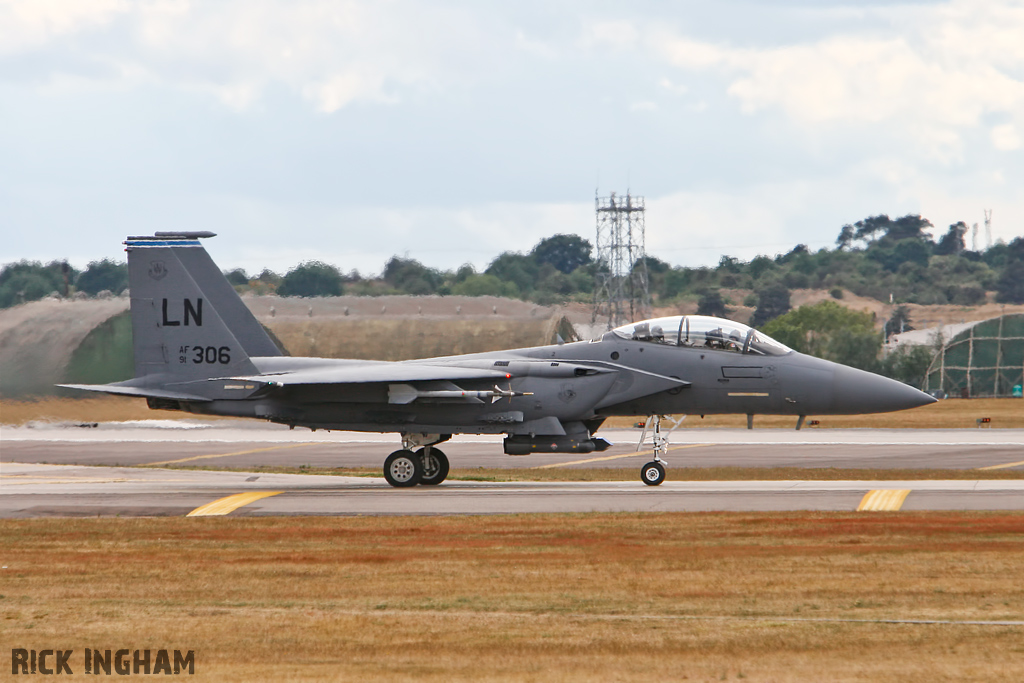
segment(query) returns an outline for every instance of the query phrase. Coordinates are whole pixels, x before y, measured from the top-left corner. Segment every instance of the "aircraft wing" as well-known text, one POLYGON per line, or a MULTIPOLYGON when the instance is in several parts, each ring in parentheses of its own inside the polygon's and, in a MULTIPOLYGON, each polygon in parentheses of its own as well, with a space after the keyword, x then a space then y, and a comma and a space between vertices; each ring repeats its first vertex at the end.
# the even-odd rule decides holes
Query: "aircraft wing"
POLYGON ((451 381, 466 380, 504 380, 508 378, 507 373, 501 371, 448 365, 438 365, 415 363, 361 363, 335 367, 305 368, 290 371, 229 378, 233 380, 266 383, 281 386, 339 384, 394 383, 447 380, 451 381))

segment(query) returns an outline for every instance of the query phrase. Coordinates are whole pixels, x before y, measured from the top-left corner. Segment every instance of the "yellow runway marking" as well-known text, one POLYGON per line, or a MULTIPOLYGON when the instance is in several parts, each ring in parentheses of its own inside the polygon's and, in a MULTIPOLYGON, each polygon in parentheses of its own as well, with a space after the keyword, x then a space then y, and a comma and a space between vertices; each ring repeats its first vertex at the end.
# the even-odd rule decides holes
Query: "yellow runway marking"
POLYGON ((260 499, 280 494, 282 491, 255 491, 231 495, 201 506, 188 513, 186 517, 211 516, 224 516, 237 509, 260 499))
POLYGON ((868 492, 863 498, 856 511, 898 511, 901 507, 911 490, 873 490, 868 492))
POLYGON ((304 442, 302 443, 294 443, 284 444, 277 446, 247 450, 243 451, 221 454, 217 454, 194 456, 180 459, 163 461, 142 464, 146 466, 154 466, 174 464, 199 460, 206 459, 220 458, 241 455, 263 452, 281 449, 294 448, 316 445, 323 442, 304 442))
MULTIPOLYGON (((586 459, 559 463, 549 464, 532 468, 535 469, 548 469, 573 465, 635 457, 653 454, 654 450, 646 450, 633 453, 619 455, 607 456, 586 459)), ((675 450, 706 446, 711 444, 688 444, 671 447, 667 450, 675 450)))
POLYGON ((1024 465, 1024 461, 1015 462, 989 466, 977 468, 975 469, 982 470, 994 470, 1010 468, 1024 465))

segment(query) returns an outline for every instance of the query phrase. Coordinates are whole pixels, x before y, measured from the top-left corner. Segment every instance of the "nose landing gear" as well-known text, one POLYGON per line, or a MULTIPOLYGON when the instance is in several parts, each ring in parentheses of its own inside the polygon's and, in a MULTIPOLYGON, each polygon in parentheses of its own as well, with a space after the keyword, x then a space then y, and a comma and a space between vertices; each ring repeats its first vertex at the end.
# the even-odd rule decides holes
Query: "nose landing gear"
POLYGON ((665 478, 665 470, 660 461, 651 461, 644 465, 641 471, 641 480, 646 484, 650 486, 655 486, 660 484, 665 478))
MULTIPOLYGON (((654 460, 647 463, 641 468, 641 480, 645 485, 656 486, 664 481, 665 473, 664 461, 662 455, 668 451, 669 439, 661 434, 661 422, 664 416, 658 415, 652 415, 646 420, 644 429, 637 447, 637 452, 645 444, 648 429, 651 429, 654 455, 654 460)), ((674 423, 669 434, 685 419, 685 415, 677 419, 667 418, 670 422, 674 423)))

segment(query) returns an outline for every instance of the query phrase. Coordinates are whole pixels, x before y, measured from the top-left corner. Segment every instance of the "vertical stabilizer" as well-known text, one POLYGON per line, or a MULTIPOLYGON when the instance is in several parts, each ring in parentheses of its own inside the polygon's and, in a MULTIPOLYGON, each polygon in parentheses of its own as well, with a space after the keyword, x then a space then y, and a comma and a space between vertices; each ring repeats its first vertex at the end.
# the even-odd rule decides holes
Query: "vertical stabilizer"
POLYGON ((126 239, 136 377, 168 375, 184 380, 252 373, 256 370, 249 358, 253 356, 280 356, 280 352, 202 246, 199 238, 215 236, 207 232, 182 232, 130 237, 126 239))

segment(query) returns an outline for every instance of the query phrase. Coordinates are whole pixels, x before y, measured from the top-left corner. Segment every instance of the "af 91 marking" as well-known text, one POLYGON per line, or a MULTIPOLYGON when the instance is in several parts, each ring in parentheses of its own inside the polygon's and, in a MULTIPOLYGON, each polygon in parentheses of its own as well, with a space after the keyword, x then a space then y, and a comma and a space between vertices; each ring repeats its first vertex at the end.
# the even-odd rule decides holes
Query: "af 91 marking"
POLYGON ((184 346, 180 349, 179 362, 185 363, 187 356, 184 354, 191 354, 191 362, 195 364, 228 364, 231 362, 230 347, 226 346, 217 347, 213 346, 196 346, 192 347, 184 346))

